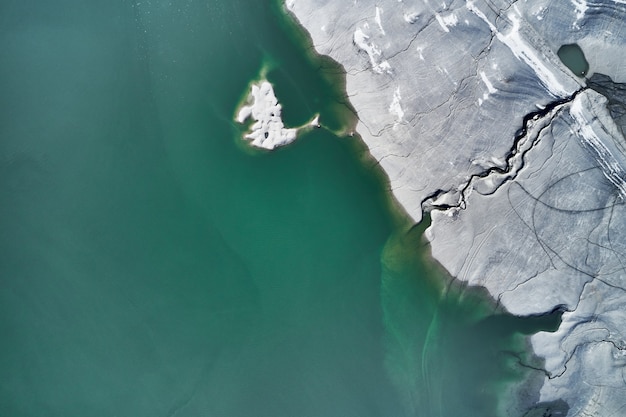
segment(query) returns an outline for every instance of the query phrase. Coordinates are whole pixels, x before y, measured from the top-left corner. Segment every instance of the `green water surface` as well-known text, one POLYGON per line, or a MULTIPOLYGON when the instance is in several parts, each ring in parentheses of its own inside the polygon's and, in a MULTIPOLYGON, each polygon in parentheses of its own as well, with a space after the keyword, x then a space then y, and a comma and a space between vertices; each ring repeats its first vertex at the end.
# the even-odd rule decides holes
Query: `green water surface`
POLYGON ((344 104, 339 68, 311 58, 303 36, 272 1, 75 1, 6 1, 0 6, 0 357, 0 417, 209 416, 213 417, 490 416, 506 396, 508 383, 525 375, 514 356, 523 353, 525 326, 511 319, 503 325, 483 298, 460 289, 448 290, 440 275, 422 259, 428 248, 390 202, 384 177, 367 158, 357 138, 339 137, 323 129, 310 131, 291 146, 271 153, 245 151, 239 142, 242 129, 231 120, 250 83, 265 67, 284 108, 285 123, 298 126, 320 111, 322 122, 334 131, 349 127, 349 111, 344 104))
POLYGON ((568 44, 560 47, 557 53, 561 61, 575 74, 579 77, 583 77, 589 72, 589 65, 580 46, 576 44, 568 44))

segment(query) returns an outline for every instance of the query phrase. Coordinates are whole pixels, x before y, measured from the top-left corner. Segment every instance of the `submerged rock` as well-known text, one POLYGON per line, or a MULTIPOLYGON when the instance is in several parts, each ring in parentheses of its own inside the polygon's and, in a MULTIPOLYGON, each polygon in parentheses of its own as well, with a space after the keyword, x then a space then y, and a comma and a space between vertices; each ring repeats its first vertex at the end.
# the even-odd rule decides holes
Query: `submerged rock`
MULTIPOLYGON (((561 306, 566 310, 561 326, 555 333, 539 333, 531 338, 534 352, 545 359, 546 377, 538 399, 543 404, 553 404, 561 415, 618 415, 626 406, 626 226, 626 148, 622 83, 626 82, 625 32, 626 3, 610 1, 493 1, 289 0, 286 6, 309 32, 316 50, 337 60, 347 71, 347 94, 359 117, 358 132, 388 175, 394 195, 417 223, 425 210, 431 211, 432 224, 428 232, 434 257, 456 278, 485 288, 506 310, 519 315, 542 314, 561 306), (567 68, 556 55, 561 46, 579 44, 589 65, 590 84, 567 68)), ((541 412, 536 403, 518 413, 541 412)))

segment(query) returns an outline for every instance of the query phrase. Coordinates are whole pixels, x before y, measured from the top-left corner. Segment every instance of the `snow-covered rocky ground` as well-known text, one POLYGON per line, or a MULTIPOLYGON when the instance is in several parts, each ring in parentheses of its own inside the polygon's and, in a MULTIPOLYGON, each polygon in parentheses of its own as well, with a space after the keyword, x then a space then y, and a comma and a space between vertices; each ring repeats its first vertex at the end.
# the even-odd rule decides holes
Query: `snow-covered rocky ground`
POLYGON ((316 50, 337 60, 347 71, 347 93, 359 116, 358 132, 389 177, 394 195, 417 223, 425 210, 431 212, 433 222, 427 233, 434 257, 456 278, 483 287, 507 310, 518 315, 542 314, 558 308, 565 310, 560 328, 554 333, 539 333, 530 339, 536 354, 545 360, 545 380, 538 397, 542 404, 563 400, 569 405, 569 416, 626 416, 626 141, 623 136, 626 105, 613 95, 626 83, 626 2, 619 0, 539 0, 535 1, 475 0, 286 0, 286 7, 310 34, 316 50), (604 74, 611 78, 608 89, 593 88, 587 79, 575 76, 559 59, 556 52, 563 44, 578 43, 590 64, 588 76, 604 74))

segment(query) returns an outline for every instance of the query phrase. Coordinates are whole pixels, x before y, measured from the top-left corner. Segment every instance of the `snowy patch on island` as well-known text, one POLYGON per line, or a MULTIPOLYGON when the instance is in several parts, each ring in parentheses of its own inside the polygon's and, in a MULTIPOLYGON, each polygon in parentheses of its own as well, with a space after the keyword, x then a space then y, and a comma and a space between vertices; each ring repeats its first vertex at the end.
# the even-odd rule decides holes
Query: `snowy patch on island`
POLYGON ((480 76, 483 82, 487 88, 487 92, 484 93, 482 97, 478 99, 478 103, 480 107, 481 104, 490 97, 488 96, 495 93, 498 91, 492 84, 487 77, 485 72, 484 71, 480 71, 480 76))
POLYGON ((496 35, 497 39, 509 48, 514 55, 529 66, 535 73, 547 89, 553 96, 561 98, 569 95, 576 90, 571 87, 567 87, 562 84, 559 76, 556 75, 553 70, 546 65, 545 59, 540 56, 536 50, 524 40, 520 31, 522 20, 520 12, 513 6, 514 12, 508 13, 507 17, 512 25, 508 33, 504 34, 497 29, 494 24, 489 21, 485 15, 471 0, 466 3, 466 8, 486 23, 489 27, 492 33, 496 35))
POLYGON ((398 122, 402 121, 402 120, 404 116, 404 111, 401 106, 400 102, 401 98, 400 91, 400 87, 397 87, 393 95, 393 99, 390 105, 389 110, 390 113, 395 115, 398 122))
POLYGON ((458 19, 455 14, 450 14, 446 16, 442 16, 439 14, 435 14, 435 17, 437 21, 442 28, 445 32, 450 32, 449 27, 452 27, 457 25, 458 23, 458 19))
POLYGON ((576 21, 572 24, 572 28, 574 29, 578 29, 580 28, 578 22, 584 17, 586 12, 588 8, 586 1, 582 0, 572 0, 572 2, 575 8, 576 14, 576 21))
POLYGON ((382 25, 381 15, 382 9, 378 7, 376 7, 375 10, 375 20, 377 24, 382 35, 384 35, 386 34, 384 29, 382 25))
POLYGON ((364 33, 362 29, 357 28, 354 34, 353 40, 357 47, 366 52, 369 57, 372 67, 373 71, 381 75, 384 72, 391 74, 391 67, 389 63, 385 60, 381 62, 377 62, 377 58, 381 55, 381 50, 373 43, 368 43, 369 37, 368 35, 364 33))
POLYGON ((296 138, 298 129, 290 128, 285 128, 281 116, 281 106, 276 98, 271 84, 267 80, 262 80, 257 84, 253 84, 246 105, 242 106, 237 114, 236 121, 243 124, 248 118, 252 118, 256 122, 250 127, 250 132, 244 135, 244 138, 250 140, 253 146, 266 149, 271 150, 279 146, 283 146, 293 142, 296 138))
POLYGON ((405 13, 403 17, 406 23, 413 24, 418 21, 419 17, 419 14, 414 12, 410 13, 405 13))

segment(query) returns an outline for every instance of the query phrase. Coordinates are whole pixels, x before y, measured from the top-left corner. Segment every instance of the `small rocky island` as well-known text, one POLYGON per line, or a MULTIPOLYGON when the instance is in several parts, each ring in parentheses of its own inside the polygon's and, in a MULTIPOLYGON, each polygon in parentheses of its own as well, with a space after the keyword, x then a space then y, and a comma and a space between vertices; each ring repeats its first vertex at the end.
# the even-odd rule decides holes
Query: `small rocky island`
POLYGON ((563 312, 561 325, 555 333, 541 332, 530 338, 535 355, 544 360, 542 385, 526 390, 526 397, 509 415, 617 416, 626 413, 626 144, 626 3, 619 0, 498 1, 320 0, 286 0, 286 7, 311 35, 316 52, 332 57, 345 68, 347 94, 358 115, 357 131, 388 176, 395 197, 417 223, 429 211, 433 222, 427 233, 434 257, 457 279, 485 288, 503 309, 520 316, 563 312))

